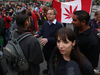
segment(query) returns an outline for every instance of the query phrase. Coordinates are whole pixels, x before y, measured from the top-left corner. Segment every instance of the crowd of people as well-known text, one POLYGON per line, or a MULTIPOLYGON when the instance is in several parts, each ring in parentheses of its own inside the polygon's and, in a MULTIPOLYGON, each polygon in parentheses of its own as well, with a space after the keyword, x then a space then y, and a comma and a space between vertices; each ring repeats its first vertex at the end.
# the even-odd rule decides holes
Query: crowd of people
MULTIPOLYGON (((81 10, 75 11, 72 18, 72 22, 74 30, 73 30, 62 25, 62 23, 58 22, 56 19, 57 12, 56 11, 53 7, 52 9, 52 4, 50 3, 45 4, 45 2, 41 3, 33 3, 32 5, 28 4, 27 6, 24 2, 20 5, 18 4, 13 8, 11 4, 7 5, 9 6, 5 8, 3 4, 0 4, 0 36, 2 36, 4 40, 4 43, 1 47, 0 45, 1 48, 5 47, 9 40, 12 40, 10 36, 10 33, 14 31, 14 37, 17 38, 24 33, 29 32, 33 35, 26 38, 19 43, 27 60, 29 64, 29 68, 25 71, 19 72, 16 73, 19 75, 39 75, 40 71, 40 67, 39 65, 45 60, 47 63, 47 69, 43 70, 43 74, 58 75, 69 75, 69 68, 65 66, 70 66, 67 64, 71 61, 75 61, 71 63, 73 64, 77 63, 79 69, 78 72, 80 72, 80 75, 95 75, 94 69, 98 67, 99 56, 100 48, 100 10, 96 11, 94 15, 95 18, 94 19, 90 19, 90 14, 85 11, 81 10), (37 38, 41 37, 42 35, 42 37, 38 42, 37 38), (44 47, 41 50, 40 44, 44 47), (32 10, 32 7, 34 7, 34 10, 32 10), (44 55, 44 59, 43 57, 44 55)), ((0 69, 1 73, 0 74, 4 75, 2 67, 2 65, 0 65, 1 71, 0 69)), ((76 74, 74 75, 79 75, 74 69, 70 69, 76 74)), ((77 67, 73 66, 71 67, 75 67, 75 68, 77 67)))

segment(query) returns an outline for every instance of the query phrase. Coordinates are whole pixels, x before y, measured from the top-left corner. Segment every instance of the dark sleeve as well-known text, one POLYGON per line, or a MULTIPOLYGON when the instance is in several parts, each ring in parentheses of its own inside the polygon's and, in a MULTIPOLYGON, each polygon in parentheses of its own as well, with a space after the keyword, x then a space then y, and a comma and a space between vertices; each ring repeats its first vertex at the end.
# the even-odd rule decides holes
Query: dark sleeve
POLYGON ((43 26, 39 31, 37 34, 39 35, 39 37, 43 35, 43 31, 45 24, 43 24, 43 26))
POLYGON ((89 55, 87 55, 88 60, 89 59, 93 66, 93 68, 96 68, 98 65, 99 58, 99 54, 100 46, 99 43, 95 44, 88 46, 87 50, 89 51, 86 53, 89 53, 89 55))
POLYGON ((82 66, 81 64, 81 69, 82 75, 95 75, 95 73, 91 63, 85 58, 84 57, 84 62, 82 66))
POLYGON ((8 7, 4 8, 8 11, 9 11, 9 8, 8 7))
POLYGON ((3 34, 5 31, 5 25, 3 19, 0 18, 0 35, 4 35, 3 34))
POLYGON ((39 35, 39 37, 43 35, 43 27, 42 27, 37 34, 39 35))
POLYGON ((12 10, 14 11, 13 7, 12 10))
POLYGON ((51 75, 55 75, 55 70, 54 63, 55 62, 51 61, 55 59, 55 55, 57 51, 57 47, 55 47, 52 54, 50 59, 49 62, 49 67, 50 73, 51 75))
POLYGON ((37 39, 35 39, 37 38, 33 39, 37 41, 31 41, 29 45, 29 51, 30 49, 29 54, 29 60, 28 58, 29 63, 38 64, 42 63, 43 62, 43 58, 41 50, 40 45, 37 39))

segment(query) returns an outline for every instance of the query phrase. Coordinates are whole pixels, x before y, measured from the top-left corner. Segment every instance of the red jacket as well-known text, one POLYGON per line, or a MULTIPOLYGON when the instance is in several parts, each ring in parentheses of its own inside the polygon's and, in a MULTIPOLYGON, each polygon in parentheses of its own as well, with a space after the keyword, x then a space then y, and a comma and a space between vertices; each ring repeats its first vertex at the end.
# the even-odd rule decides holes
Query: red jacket
POLYGON ((10 27, 10 25, 11 19, 9 15, 7 19, 7 17, 2 17, 0 14, 0 17, 4 20, 6 29, 10 27))
POLYGON ((34 20, 35 31, 38 31, 38 27, 37 20, 38 18, 35 13, 32 13, 32 16, 34 20))

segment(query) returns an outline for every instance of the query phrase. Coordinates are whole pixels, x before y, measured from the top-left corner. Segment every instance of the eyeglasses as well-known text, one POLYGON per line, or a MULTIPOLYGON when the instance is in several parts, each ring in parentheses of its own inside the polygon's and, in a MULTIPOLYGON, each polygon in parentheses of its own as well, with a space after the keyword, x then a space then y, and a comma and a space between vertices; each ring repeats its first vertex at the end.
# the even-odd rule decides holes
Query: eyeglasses
POLYGON ((17 8, 17 10, 21 10, 21 8, 17 8))
POLYGON ((47 15, 54 15, 54 13, 47 13, 47 15))

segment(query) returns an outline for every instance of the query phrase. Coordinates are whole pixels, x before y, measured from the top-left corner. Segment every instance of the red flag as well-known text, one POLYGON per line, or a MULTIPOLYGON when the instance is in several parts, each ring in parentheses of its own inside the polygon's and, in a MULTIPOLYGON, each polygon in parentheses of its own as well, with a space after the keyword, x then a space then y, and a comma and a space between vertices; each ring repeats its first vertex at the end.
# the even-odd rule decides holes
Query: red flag
POLYGON ((53 8, 55 8, 57 12, 57 14, 56 18, 59 22, 66 23, 71 23, 72 22, 72 18, 73 14, 76 10, 84 10, 89 13, 90 13, 91 9, 92 0, 74 0, 70 2, 58 2, 57 0, 53 0, 53 8))

